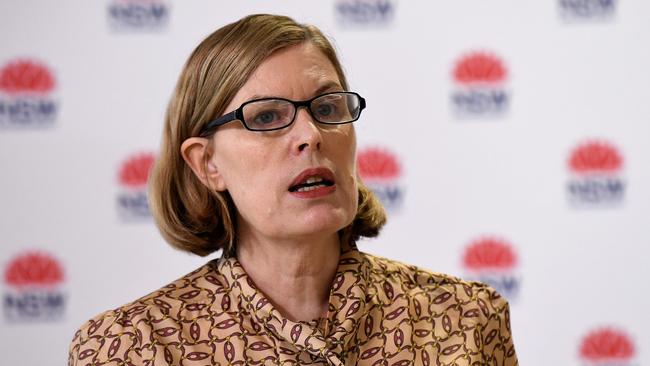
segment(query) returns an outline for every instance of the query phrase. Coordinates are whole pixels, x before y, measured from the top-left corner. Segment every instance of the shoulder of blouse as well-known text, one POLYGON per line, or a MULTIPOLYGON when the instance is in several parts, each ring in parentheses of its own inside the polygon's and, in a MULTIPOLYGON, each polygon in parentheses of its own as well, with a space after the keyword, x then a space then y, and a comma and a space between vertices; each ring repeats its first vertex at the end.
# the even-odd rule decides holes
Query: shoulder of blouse
POLYGON ((136 300, 112 310, 106 311, 97 315, 83 324, 75 333, 69 348, 69 356, 68 365, 86 364, 90 360, 110 360, 120 348, 128 345, 132 362, 141 358, 141 351, 140 347, 143 343, 143 337, 148 337, 153 332, 160 332, 166 329, 163 324, 156 325, 152 324, 152 319, 181 319, 184 314, 198 316, 214 305, 209 296, 218 291, 218 287, 226 286, 214 269, 216 260, 204 265, 167 285, 136 300))
POLYGON ((368 294, 372 296, 370 301, 383 303, 401 300, 405 300, 411 305, 416 303, 422 314, 428 311, 432 317, 441 317, 442 323, 459 324, 476 329, 480 334, 474 336, 483 340, 480 346, 484 361, 488 364, 518 365, 511 333, 509 303, 497 291, 484 283, 464 280, 454 276, 431 271, 378 256, 362 253, 369 264, 368 294), (449 309, 455 309, 452 313, 449 309))
POLYGON ((500 308, 507 305, 507 301, 495 290, 486 284, 480 282, 464 280, 458 277, 442 273, 432 271, 416 266, 374 255, 362 253, 370 265, 369 275, 370 285, 385 292, 386 288, 393 288, 393 291, 400 291, 410 294, 416 294, 424 292, 431 293, 440 293, 441 297, 438 302, 450 295, 455 296, 460 300, 481 300, 500 308), (398 290, 394 290, 394 285, 399 285, 398 290))

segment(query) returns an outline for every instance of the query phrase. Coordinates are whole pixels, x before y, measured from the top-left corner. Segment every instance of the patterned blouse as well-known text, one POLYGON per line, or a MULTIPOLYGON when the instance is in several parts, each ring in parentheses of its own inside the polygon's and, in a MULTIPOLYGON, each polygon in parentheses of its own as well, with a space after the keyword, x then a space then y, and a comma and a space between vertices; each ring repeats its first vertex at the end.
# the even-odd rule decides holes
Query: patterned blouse
POLYGON ((354 247, 342 253, 330 292, 328 318, 310 322, 292 321, 284 318, 255 286, 235 257, 214 260, 176 281, 134 302, 102 314, 87 322, 74 336, 69 353, 69 365, 384 365, 518 365, 511 335, 508 304, 497 292, 481 283, 469 282, 360 252, 354 247))

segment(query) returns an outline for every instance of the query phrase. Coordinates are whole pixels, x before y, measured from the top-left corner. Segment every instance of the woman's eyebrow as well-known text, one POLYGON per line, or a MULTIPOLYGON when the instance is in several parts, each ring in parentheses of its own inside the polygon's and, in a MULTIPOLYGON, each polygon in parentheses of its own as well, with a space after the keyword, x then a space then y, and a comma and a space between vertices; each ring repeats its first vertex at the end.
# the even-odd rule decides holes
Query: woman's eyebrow
POLYGON ((334 89, 338 89, 342 90, 343 89, 341 85, 337 82, 331 81, 325 84, 316 90, 314 93, 315 96, 334 89))
MULTIPOLYGON (((318 88, 313 94, 315 96, 319 95, 325 92, 335 90, 341 90, 343 89, 340 83, 334 81, 330 81, 318 88)), ((255 94, 246 99, 249 101, 261 99, 284 98, 277 95, 267 95, 255 94)))

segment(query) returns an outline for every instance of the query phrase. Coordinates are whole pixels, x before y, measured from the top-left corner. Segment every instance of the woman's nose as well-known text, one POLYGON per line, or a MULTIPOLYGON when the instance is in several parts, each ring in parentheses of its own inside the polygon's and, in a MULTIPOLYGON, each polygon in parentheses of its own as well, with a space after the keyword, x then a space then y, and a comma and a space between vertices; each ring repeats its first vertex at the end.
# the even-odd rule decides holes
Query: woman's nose
POLYGON ((295 134, 295 138, 294 142, 295 148, 295 152, 301 152, 309 149, 316 150, 320 150, 322 142, 322 131, 317 122, 312 117, 307 108, 304 107, 297 110, 292 133, 295 134))

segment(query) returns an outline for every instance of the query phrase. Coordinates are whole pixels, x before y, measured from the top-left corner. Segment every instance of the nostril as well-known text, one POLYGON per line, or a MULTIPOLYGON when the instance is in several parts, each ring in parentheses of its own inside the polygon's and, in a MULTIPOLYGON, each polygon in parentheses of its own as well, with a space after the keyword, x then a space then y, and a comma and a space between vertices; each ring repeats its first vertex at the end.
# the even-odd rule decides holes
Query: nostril
MULTIPOLYGON (((309 144, 311 143, 302 143, 302 144, 298 146, 298 150, 302 152, 306 148, 311 145, 309 144)), ((318 150, 321 148, 321 144, 320 142, 316 142, 316 143, 312 145, 314 145, 316 150, 318 150)))

